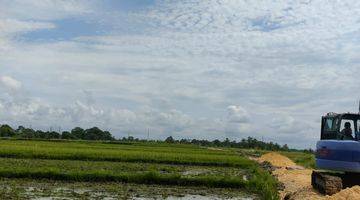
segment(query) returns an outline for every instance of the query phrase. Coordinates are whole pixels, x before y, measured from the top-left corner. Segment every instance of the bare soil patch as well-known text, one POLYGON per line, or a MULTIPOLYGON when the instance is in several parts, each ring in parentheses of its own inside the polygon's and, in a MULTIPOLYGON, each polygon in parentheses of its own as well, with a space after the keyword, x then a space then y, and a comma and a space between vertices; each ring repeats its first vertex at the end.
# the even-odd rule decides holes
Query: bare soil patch
POLYGON ((343 190, 336 194, 331 196, 332 197, 327 197, 327 200, 356 200, 360 199, 360 186, 353 186, 355 187, 348 188, 343 190))
POLYGON ((288 158, 275 152, 270 152, 272 153, 265 154, 256 160, 261 163, 266 161, 270 163, 275 167, 272 173, 283 185, 283 190, 280 191, 280 198, 290 200, 356 200, 360 199, 360 186, 353 186, 355 187, 345 189, 334 195, 330 196, 325 196, 319 193, 311 187, 311 177, 312 169, 306 169, 300 166, 298 166, 292 161, 288 158))
POLYGON ((311 200, 324 199, 324 196, 312 189, 311 182, 311 177, 312 169, 305 169, 301 166, 297 166, 293 161, 286 157, 275 152, 271 152, 263 155, 259 158, 258 157, 258 162, 264 162, 266 161, 272 164, 276 168, 272 173, 284 186, 280 192, 280 199, 298 199, 300 200, 307 199, 311 200))

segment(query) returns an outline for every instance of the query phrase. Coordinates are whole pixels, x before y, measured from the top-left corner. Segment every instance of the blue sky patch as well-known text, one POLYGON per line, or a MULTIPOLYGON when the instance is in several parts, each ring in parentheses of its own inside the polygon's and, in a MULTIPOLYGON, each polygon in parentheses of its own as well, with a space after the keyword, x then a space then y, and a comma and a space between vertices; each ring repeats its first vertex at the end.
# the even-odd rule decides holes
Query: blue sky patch
POLYGON ((155 0, 121 0, 117 1, 109 0, 105 0, 107 7, 112 10, 123 11, 135 11, 141 9, 143 9, 149 6, 151 6, 155 4, 155 0))
POLYGON ((44 29, 26 33, 21 36, 21 38, 27 41, 41 41, 45 42, 50 41, 66 40, 70 40, 77 37, 84 36, 91 36, 102 35, 107 32, 109 28, 102 24, 89 21, 85 21, 81 19, 69 18, 67 19, 63 19, 51 22, 57 26, 53 29, 44 29))

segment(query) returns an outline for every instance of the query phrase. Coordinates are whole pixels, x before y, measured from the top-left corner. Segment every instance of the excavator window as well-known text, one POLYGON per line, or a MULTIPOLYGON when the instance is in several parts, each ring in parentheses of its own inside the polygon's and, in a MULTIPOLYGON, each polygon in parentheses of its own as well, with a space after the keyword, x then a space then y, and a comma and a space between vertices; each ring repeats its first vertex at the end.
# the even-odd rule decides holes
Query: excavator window
POLYGON ((327 131, 334 131, 336 130, 334 126, 334 119, 332 118, 328 118, 327 120, 326 118, 324 130, 327 131))
POLYGON ((322 119, 322 130, 321 139, 324 140, 331 139, 335 139, 337 138, 338 128, 338 118, 332 117, 327 117, 322 119))
POLYGON ((344 119, 342 121, 341 119, 341 123, 340 130, 341 132, 345 130, 346 129, 345 125, 346 123, 350 123, 351 134, 352 138, 351 137, 347 137, 343 138, 346 140, 350 140, 354 138, 355 138, 355 124, 354 120, 344 119))
POLYGON ((360 114, 353 114, 349 113, 339 114, 332 114, 332 113, 322 117, 321 136, 321 140, 355 140, 360 141, 360 114), (350 127, 345 128, 345 124, 350 124, 350 127))
POLYGON ((356 124, 357 127, 355 135, 356 140, 360 140, 360 119, 356 121, 356 123, 357 125, 356 124))

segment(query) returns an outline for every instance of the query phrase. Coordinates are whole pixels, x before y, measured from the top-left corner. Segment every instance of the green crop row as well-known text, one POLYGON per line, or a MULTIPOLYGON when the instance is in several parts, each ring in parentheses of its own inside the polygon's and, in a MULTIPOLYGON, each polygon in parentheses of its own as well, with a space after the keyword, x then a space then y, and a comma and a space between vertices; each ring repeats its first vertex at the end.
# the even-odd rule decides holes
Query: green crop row
POLYGON ((219 187, 228 188, 239 188, 259 194, 264 199, 277 199, 277 182, 269 173, 263 170, 254 162, 232 150, 212 150, 190 145, 176 145, 172 146, 168 144, 158 146, 147 144, 112 144, 96 142, 74 141, 37 141, 15 140, 0 140, 0 177, 9 178, 20 178, 62 180, 64 181, 117 182, 170 185, 219 187), (248 180, 243 179, 245 175, 248 180))
POLYGON ((224 155, 229 155, 234 154, 230 151, 221 150, 223 151, 215 150, 210 150, 204 147, 200 148, 194 145, 178 144, 148 143, 141 142, 137 143, 114 143, 94 141, 82 141, 60 140, 52 140, 48 141, 40 140, 19 140, 9 139, 7 140, 0 140, 0 147, 15 147, 17 146, 33 148, 46 148, 46 149, 55 147, 59 148, 70 149, 76 148, 77 149, 94 149, 114 151, 118 150, 137 151, 146 151, 168 153, 184 153, 201 154, 224 155))
POLYGON ((110 149, 98 147, 91 147, 91 144, 86 148, 85 143, 78 146, 76 144, 69 144, 72 146, 64 147, 62 143, 60 144, 53 142, 48 142, 48 144, 43 144, 47 142, 35 142, 31 141, 31 143, 26 145, 18 144, 13 141, 2 141, 0 144, 0 157, 11 158, 23 158, 44 159, 67 160, 82 160, 101 161, 124 162, 156 163, 158 163, 192 165, 217 166, 222 166, 245 167, 249 166, 251 162, 247 159, 234 154, 230 155, 231 154, 211 154, 212 150, 200 150, 204 152, 200 152, 194 153, 192 150, 187 152, 185 147, 182 151, 177 152, 161 151, 156 151, 149 149, 142 149, 140 148, 131 150, 118 148, 119 149, 110 149))
POLYGON ((207 167, 207 168, 191 166, 176 166, 156 164, 124 163, 100 162, 57 160, 16 159, 1 158, 0 161, 0 177, 5 178, 49 179, 51 180, 74 181, 105 182, 120 182, 144 184, 174 185, 183 186, 199 186, 229 188, 237 188, 242 189, 259 194, 265 199, 273 199, 277 197, 276 182, 268 173, 258 168, 255 163, 245 169, 241 169, 225 167, 207 167), (192 171, 204 171, 205 173, 187 175, 183 172, 192 171), (249 176, 248 181, 243 178, 244 175, 249 176))
POLYGON ((183 165, 156 164, 154 163, 133 163, 123 162, 89 161, 67 160, 46 160, 24 159, 0 158, 0 170, 12 169, 16 170, 18 169, 22 170, 23 168, 47 171, 49 169, 55 169, 61 173, 65 173, 83 171, 83 172, 96 171, 104 172, 113 174, 117 174, 125 172, 130 173, 148 172, 153 171, 163 174, 172 174, 177 173, 189 177, 196 177, 205 175, 228 176, 237 176, 241 177, 246 174, 246 170, 240 168, 232 167, 197 166, 183 165))

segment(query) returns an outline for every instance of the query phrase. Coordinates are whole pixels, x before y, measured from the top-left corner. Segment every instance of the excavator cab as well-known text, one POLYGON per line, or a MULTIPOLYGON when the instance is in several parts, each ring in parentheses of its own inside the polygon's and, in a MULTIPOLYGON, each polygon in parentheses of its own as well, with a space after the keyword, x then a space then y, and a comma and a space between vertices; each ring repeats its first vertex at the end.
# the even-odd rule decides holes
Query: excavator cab
POLYGON ((360 114, 348 113, 341 114, 329 113, 322 117, 320 140, 316 143, 316 153, 315 157, 317 170, 313 171, 312 176, 312 183, 313 187, 322 193, 329 195, 339 192, 342 189, 354 185, 360 185, 360 114))
POLYGON ((321 134, 321 140, 360 140, 360 114, 353 114, 349 113, 341 114, 332 113, 328 113, 327 115, 322 117, 321 134), (351 133, 350 136, 345 134, 344 133, 344 129, 345 130, 351 133), (349 129, 346 128, 346 124, 350 125, 349 129))
POLYGON ((360 142, 358 141, 359 137, 360 115, 348 113, 342 114, 330 113, 323 117, 322 116, 321 136, 321 140, 317 142, 316 149, 316 164, 317 168, 322 169, 339 171, 348 172, 360 172, 360 142), (345 135, 343 130, 351 131, 348 135, 345 135), (350 127, 345 128, 347 123, 350 127))

